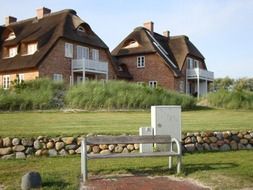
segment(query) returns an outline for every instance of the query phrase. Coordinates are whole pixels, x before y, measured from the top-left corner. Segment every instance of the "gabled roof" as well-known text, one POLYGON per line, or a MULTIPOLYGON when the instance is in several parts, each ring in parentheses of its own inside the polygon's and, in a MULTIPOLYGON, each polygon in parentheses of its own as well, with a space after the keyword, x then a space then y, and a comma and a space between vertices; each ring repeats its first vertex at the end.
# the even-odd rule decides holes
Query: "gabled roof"
POLYGON ((182 68, 186 57, 189 55, 202 60, 204 65, 205 65, 204 60, 205 59, 203 55, 200 52, 193 44, 189 39, 187 36, 181 35, 183 36, 171 36, 170 39, 169 43, 169 47, 173 53, 174 56, 181 71, 182 68))
POLYGON ((169 48, 168 43, 169 39, 166 37, 159 35, 161 34, 155 33, 151 34, 151 32, 145 28, 143 27, 138 27, 123 40, 112 52, 112 55, 116 57, 139 54, 152 53, 158 53, 164 60, 167 65, 171 68, 175 75, 176 76, 180 75, 180 72, 173 55, 169 48), (132 48, 124 48, 125 45, 132 40, 137 41, 139 45, 138 47, 132 48))
POLYGON ((112 56, 118 57, 138 54, 153 53, 157 53, 163 58, 165 62, 171 69, 174 73, 175 76, 179 76, 184 63, 185 59, 188 55, 193 56, 200 59, 204 62, 204 57, 199 51, 192 43, 187 36, 176 36, 166 37, 157 33, 153 32, 153 33, 147 29, 143 27, 137 27, 134 31, 127 36, 112 52, 112 56), (124 48, 128 42, 132 40, 138 41, 139 47, 124 48))
POLYGON ((0 54, 0 71, 7 71, 33 68, 38 66, 54 46, 57 41, 61 38, 85 44, 99 48, 108 49, 105 43, 95 34, 87 23, 79 18, 74 10, 69 9, 57 12, 46 15, 41 19, 38 20, 37 17, 32 18, 14 23, 7 26, 0 26, 0 47, 1 45, 0 54), (22 44, 29 43, 34 41, 38 42, 38 51, 32 55, 23 56, 19 54, 12 58, 2 59, 3 55, 3 47, 13 46, 17 46, 20 48, 22 44), (4 41, 3 37, 5 32, 14 31, 16 38, 12 40, 4 41), (77 31, 78 26, 82 26, 86 32, 81 32, 77 31))

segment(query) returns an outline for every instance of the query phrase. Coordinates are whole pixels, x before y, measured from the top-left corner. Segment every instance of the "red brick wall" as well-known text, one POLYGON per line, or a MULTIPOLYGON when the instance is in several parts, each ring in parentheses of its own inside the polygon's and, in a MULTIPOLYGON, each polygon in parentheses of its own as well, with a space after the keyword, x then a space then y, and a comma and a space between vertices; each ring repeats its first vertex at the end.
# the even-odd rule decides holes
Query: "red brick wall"
POLYGON ((137 68, 137 56, 144 56, 142 55, 136 55, 120 57, 119 61, 126 64, 130 73, 132 74, 134 83, 135 82, 145 82, 147 85, 149 81, 157 81, 159 86, 166 88, 166 89, 175 90, 175 80, 173 72, 170 69, 159 55, 155 53, 151 53, 153 54, 146 54, 145 57, 145 68, 137 68))
MULTIPOLYGON (((76 49, 77 45, 81 45, 90 48, 90 50, 94 48, 94 49, 98 49, 99 48, 88 46, 89 45, 80 44, 63 40, 64 39, 60 39, 48 55, 44 60, 42 64, 39 67, 39 76, 42 77, 47 77, 52 79, 54 73, 57 74, 62 74, 65 82, 68 83, 70 82, 71 70, 71 58, 69 58, 65 57, 65 42, 67 42, 73 44, 73 59, 75 59, 77 54, 76 49)), ((108 62, 109 66, 109 79, 112 79, 115 74, 112 68, 112 66, 109 58, 104 49, 99 49, 99 55, 100 61, 104 61, 108 62)))
POLYGON ((16 79, 17 79, 17 74, 24 74, 24 81, 27 81, 36 79, 39 75, 37 70, 19 70, 21 71, 17 71, 2 73, 0 75, 0 87, 2 87, 3 83, 3 75, 10 75, 10 80, 13 81, 16 79))

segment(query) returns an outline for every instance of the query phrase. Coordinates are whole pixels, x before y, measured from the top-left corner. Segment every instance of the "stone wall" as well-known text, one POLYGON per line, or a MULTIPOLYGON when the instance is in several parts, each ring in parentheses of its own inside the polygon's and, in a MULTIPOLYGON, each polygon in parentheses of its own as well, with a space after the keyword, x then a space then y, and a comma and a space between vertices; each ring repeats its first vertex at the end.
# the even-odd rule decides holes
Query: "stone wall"
MULTIPOLYGON (((36 138, 9 138, 11 137, 0 138, 0 157, 3 159, 8 159, 12 158, 23 159, 27 157, 34 156, 64 156, 78 154, 82 153, 80 148, 82 137, 60 137, 52 138, 40 136, 36 138)), ((191 133, 183 134, 182 140, 182 144, 183 152, 211 151, 220 151, 239 150, 244 149, 253 150, 253 131, 243 132, 232 132, 228 131, 226 132, 203 132, 191 133)), ((98 153, 102 154, 119 153, 124 153, 139 152, 139 144, 118 144, 114 145, 110 145, 101 145, 87 146, 88 153, 98 153)))

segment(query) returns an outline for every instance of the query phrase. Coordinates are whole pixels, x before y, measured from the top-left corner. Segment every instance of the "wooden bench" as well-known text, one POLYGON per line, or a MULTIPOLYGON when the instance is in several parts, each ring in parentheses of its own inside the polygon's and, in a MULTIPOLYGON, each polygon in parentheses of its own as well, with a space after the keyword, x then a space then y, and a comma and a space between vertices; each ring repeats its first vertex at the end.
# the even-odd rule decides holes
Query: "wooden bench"
POLYGON ((181 159, 182 155, 181 150, 181 144, 178 140, 167 135, 161 135, 159 136, 92 136, 84 138, 81 143, 81 172, 83 179, 84 183, 88 178, 87 160, 89 159, 93 159, 114 158, 120 158, 143 157, 161 157, 168 156, 169 160, 169 169, 173 168, 172 167, 172 158, 173 156, 177 157, 177 173, 180 173, 181 167, 181 159), (158 152, 138 153, 122 153, 100 154, 87 154, 87 145, 111 144, 154 144, 152 143, 161 144, 168 144, 169 146, 168 151, 164 152, 158 152), (173 144, 176 144, 176 150, 173 150, 173 144))

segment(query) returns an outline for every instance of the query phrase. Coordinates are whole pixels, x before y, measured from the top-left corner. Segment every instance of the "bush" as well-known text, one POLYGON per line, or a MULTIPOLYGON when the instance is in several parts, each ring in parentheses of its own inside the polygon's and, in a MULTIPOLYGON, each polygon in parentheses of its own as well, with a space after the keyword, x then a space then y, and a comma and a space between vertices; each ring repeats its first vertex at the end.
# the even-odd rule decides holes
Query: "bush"
POLYGON ((43 109, 60 108, 64 106, 64 95, 65 89, 63 83, 57 83, 52 81, 48 79, 37 79, 39 80, 30 81, 26 82, 22 87, 23 88, 15 88, 15 87, 9 90, 1 90, 0 93, 0 110, 24 110, 43 109))
POLYGON ((212 93, 210 93, 207 97, 208 103, 212 106, 221 108, 236 109, 253 109, 253 92, 248 91, 244 90, 232 90, 234 91, 219 90, 219 91, 212 93))
POLYGON ((123 81, 110 81, 106 83, 99 81, 91 81, 84 84, 77 85, 70 88, 66 95, 65 101, 67 106, 73 108, 77 108, 89 110, 100 109, 149 109, 153 105, 182 105, 182 109, 189 109, 195 107, 195 99, 192 97, 174 92, 170 92, 161 88, 151 88, 147 86, 141 86, 135 83, 130 83, 123 81))

